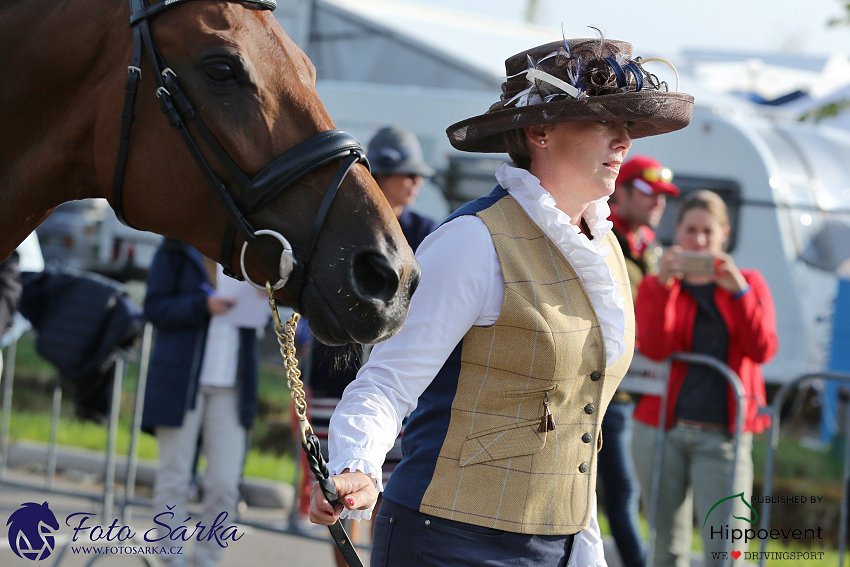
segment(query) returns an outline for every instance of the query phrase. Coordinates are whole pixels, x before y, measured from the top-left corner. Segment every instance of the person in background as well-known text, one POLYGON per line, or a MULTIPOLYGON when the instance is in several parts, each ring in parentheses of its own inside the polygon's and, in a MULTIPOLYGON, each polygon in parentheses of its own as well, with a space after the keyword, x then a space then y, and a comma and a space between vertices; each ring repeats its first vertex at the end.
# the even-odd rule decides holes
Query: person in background
POLYGON ((634 297, 643 277, 648 273, 656 273, 660 258, 660 249, 656 242, 654 230, 658 225, 666 208, 667 196, 675 198, 681 194, 679 188, 672 183, 673 172, 653 158, 643 155, 637 155, 630 159, 621 167, 616 184, 616 189, 612 197, 612 214, 610 219, 614 224, 613 231, 624 252, 634 297))
MULTIPOLYGON (((19 266, 19 256, 16 250, 5 260, 0 265, 0 337, 2 337, 12 326, 22 292, 21 276, 19 266)), ((0 352, 0 376, 2 376, 3 366, 2 352, 0 352)))
MULTIPOLYGON (((166 238, 155 254, 148 276, 144 310, 146 318, 156 327, 156 338, 151 357, 142 424, 143 430, 156 434, 159 458, 154 490, 155 513, 173 511, 174 515, 167 522, 173 528, 182 524, 187 515, 187 500, 196 446, 200 435, 206 466, 203 483, 203 513, 199 521, 209 527, 220 513, 227 511, 230 525, 239 497, 238 489, 248 431, 252 425, 257 407, 258 359, 257 332, 255 328, 238 328, 219 318, 237 305, 237 297, 218 296, 214 288, 213 269, 195 249, 180 241, 166 238)), ((223 550, 214 539, 195 543, 193 567, 212 567, 220 561, 223 550)), ((184 567, 187 562, 187 555, 160 556, 166 567, 184 567)))
MULTIPOLYGON (((612 230, 622 248, 634 297, 644 274, 656 271, 657 259, 654 229, 658 224, 666 207, 666 196, 678 197, 679 188, 672 184, 672 172, 655 159, 641 154, 631 158, 621 166, 612 198, 612 230)), ((610 403, 602 424, 602 430, 605 441, 599 453, 598 473, 604 490, 605 510, 618 551, 625 567, 644 567, 646 556, 641 535, 638 515, 640 499, 640 491, 631 454, 632 430, 632 417, 635 407, 633 395, 619 388, 610 403)))
POLYGON ((425 237, 435 229, 437 224, 434 220, 419 214, 409 208, 414 204, 425 178, 433 176, 436 172, 424 160, 420 144, 415 134, 398 125, 381 128, 368 143, 367 156, 370 163, 372 173, 394 212, 409 244, 415 250, 425 237))
MULTIPOLYGON (((436 221, 412 211, 409 207, 413 205, 425 178, 433 176, 435 172, 424 160, 419 142, 415 135, 397 124, 380 129, 369 142, 367 151, 372 173, 394 212, 408 243, 415 253, 422 240, 437 227, 436 221)), ((329 347, 313 339, 311 347, 309 380, 312 397, 313 418, 311 422, 317 434, 323 441, 323 451, 327 454, 327 432, 330 416, 348 384, 354 380, 366 357, 363 345, 349 345, 342 347, 329 347)), ((383 480, 387 483, 393 470, 401 459, 401 444, 399 438, 389 453, 382 468, 383 480)), ((359 524, 352 524, 350 528, 350 535, 355 542, 360 534, 359 524)), ((338 549, 334 547, 336 562, 341 567, 346 564, 338 549)))
POLYGON ((422 242, 416 254, 423 274, 401 332, 373 348, 370 358, 347 389, 331 420, 329 467, 341 499, 335 508, 314 487, 310 520, 330 525, 340 514, 367 519, 381 489, 380 465, 409 414, 402 441, 404 456, 388 482, 376 523, 371 560, 372 566, 605 566, 596 510, 595 487, 601 421, 616 388, 630 362, 634 344, 633 305, 622 252, 610 229, 608 200, 633 139, 685 128, 691 119, 693 96, 671 92, 632 57, 631 45, 622 41, 582 38, 547 43, 509 57, 501 97, 487 112, 448 127, 450 143, 462 152, 507 152, 513 162, 501 164, 495 175, 498 184, 490 194, 463 206, 422 242))
MULTIPOLYGON (((658 494, 655 557, 652 567, 680 567, 689 565, 694 508, 702 527, 705 561, 707 567, 720 567, 725 561, 714 554, 722 550, 724 539, 710 537, 710 530, 723 527, 727 508, 719 507, 711 517, 706 518, 717 501, 742 492, 747 499, 752 495, 753 467, 751 451, 753 433, 760 433, 769 423, 769 416, 757 413, 766 404, 765 385, 760 365, 771 360, 778 347, 775 312, 771 293, 762 275, 757 270, 739 269, 724 249, 731 233, 727 208, 721 197, 710 191, 696 191, 680 201, 676 229, 677 244, 663 255, 658 275, 647 275, 640 284, 636 302, 637 333, 642 355, 660 362, 676 351, 706 354, 725 363, 740 377, 745 394, 743 403, 744 425, 737 450, 737 463, 734 472, 731 465, 735 454, 732 435, 737 428, 736 395, 723 376, 709 366, 673 361, 668 382, 665 415, 666 433, 663 450, 662 487, 658 494), (694 267, 687 256, 709 260, 694 267), (735 487, 729 492, 732 478, 735 487)), ((641 487, 648 508, 654 463, 653 455, 661 405, 660 396, 643 395, 635 411, 633 454, 641 487)), ((738 497, 732 508, 734 516, 750 518, 752 513, 738 497)), ((731 528, 750 528, 750 524, 733 520, 731 528)))

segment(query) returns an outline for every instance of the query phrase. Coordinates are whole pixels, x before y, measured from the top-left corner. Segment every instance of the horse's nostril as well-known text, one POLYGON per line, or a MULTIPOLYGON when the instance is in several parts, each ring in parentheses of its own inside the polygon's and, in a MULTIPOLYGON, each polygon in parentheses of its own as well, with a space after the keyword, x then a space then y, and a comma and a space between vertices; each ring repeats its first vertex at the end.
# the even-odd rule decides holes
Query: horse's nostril
POLYGON ((418 263, 413 271, 412 269, 410 276, 408 280, 408 286, 410 297, 414 294, 420 282, 421 276, 421 272, 418 263))
POLYGON ((374 251, 362 251, 357 253, 352 263, 352 271, 354 288, 364 301, 376 299, 383 302, 388 302, 396 295, 399 285, 399 275, 385 256, 374 251))

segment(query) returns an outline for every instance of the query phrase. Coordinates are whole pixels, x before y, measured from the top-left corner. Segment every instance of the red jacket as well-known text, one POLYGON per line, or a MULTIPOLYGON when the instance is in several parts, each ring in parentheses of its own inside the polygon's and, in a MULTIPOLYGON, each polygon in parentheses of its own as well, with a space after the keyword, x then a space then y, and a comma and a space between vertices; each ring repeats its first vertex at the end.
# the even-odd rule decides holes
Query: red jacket
MULTIPOLYGON (((745 294, 737 299, 728 291, 718 286, 715 292, 715 302, 729 330, 728 357, 726 363, 741 379, 745 393, 745 431, 760 433, 771 423, 768 415, 757 416, 758 408, 766 406, 765 387, 760 364, 768 362, 774 355, 778 346, 774 305, 770 291, 763 277, 757 270, 741 270, 751 289, 745 294)), ((690 352, 693 328, 697 310, 696 302, 690 294, 682 291, 680 279, 674 280, 669 288, 660 284, 656 276, 647 276, 641 281, 635 306, 637 335, 641 353, 648 358, 660 361, 666 359, 674 352, 690 352)), ((688 364, 674 360, 668 384, 666 418, 667 429, 673 426, 676 401, 687 371, 688 364)), ((659 421, 660 397, 644 395, 636 408, 634 416, 638 421, 657 427, 659 421)), ((730 387, 727 396, 730 431, 734 431, 737 417, 734 390, 730 387)))

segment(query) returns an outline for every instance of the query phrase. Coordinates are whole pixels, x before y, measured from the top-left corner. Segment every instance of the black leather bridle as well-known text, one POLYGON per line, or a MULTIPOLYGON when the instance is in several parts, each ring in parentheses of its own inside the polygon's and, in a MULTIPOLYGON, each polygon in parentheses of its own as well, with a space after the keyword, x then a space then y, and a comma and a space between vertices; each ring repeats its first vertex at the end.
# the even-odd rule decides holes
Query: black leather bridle
MULTIPOLYGON (((280 155, 250 179, 229 156, 203 122, 179 84, 177 76, 167 63, 153 41, 150 29, 150 20, 164 11, 192 0, 167 0, 149 7, 146 0, 130 0, 133 41, 132 63, 128 70, 118 156, 113 183, 113 207, 119 220, 126 225, 135 228, 127 221, 123 207, 122 187, 138 85, 141 75, 140 67, 143 47, 146 52, 158 85, 156 96, 171 125, 178 130, 228 216, 228 220, 222 241, 219 261, 227 275, 250 283, 261 290, 266 287, 250 280, 245 272, 244 258, 247 246, 263 234, 277 238, 284 247, 279 268, 279 279, 272 287, 276 290, 284 286, 291 277, 292 306, 300 307, 301 292, 306 281, 312 253, 327 214, 345 176, 356 162, 369 166, 365 150, 356 138, 342 130, 331 130, 319 133, 280 155), (337 160, 343 160, 327 191, 314 220, 300 259, 295 258, 290 244, 281 234, 269 230, 255 230, 246 217, 261 210, 287 188, 312 171, 337 160), (187 125, 192 124, 197 135, 242 189, 235 200, 206 161, 187 125), (241 275, 235 272, 231 265, 237 231, 244 241, 241 257, 241 275)), ((255 9, 272 10, 276 8, 276 0, 230 0, 245 4, 255 9)))

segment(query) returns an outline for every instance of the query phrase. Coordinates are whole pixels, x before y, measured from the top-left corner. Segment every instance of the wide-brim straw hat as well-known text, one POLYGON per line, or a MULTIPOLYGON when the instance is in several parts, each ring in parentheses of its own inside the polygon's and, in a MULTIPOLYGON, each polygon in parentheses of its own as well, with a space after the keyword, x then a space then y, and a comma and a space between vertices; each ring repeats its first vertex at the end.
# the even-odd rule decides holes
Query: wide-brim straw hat
POLYGON ((631 121, 630 135, 632 139, 672 132, 689 125, 692 115, 694 98, 689 94, 670 91, 667 84, 642 68, 643 64, 652 60, 670 63, 660 58, 632 59, 632 46, 627 42, 597 38, 581 38, 554 42, 536 47, 506 59, 507 80, 502 85, 502 96, 486 113, 459 122, 446 129, 451 145, 461 151, 502 153, 506 151, 503 135, 505 131, 544 124, 575 121, 631 121))

